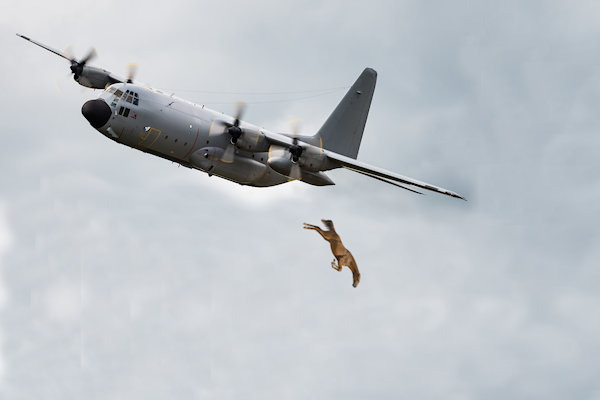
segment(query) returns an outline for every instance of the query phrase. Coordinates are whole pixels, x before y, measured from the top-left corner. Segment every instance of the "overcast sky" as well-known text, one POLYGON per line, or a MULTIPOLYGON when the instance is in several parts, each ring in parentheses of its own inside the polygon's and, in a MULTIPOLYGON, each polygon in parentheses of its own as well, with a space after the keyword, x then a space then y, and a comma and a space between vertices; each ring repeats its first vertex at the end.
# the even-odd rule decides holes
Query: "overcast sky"
POLYGON ((600 67, 600 6, 594 1, 565 2, 391 1, 116 2, 6 1, 0 19, 0 73, 2 77, 0 171, 0 397, 10 399, 253 399, 380 398, 461 399, 600 398, 600 293, 598 216, 600 212, 600 67), (94 44, 100 56, 91 63, 124 76, 126 62, 138 63, 138 80, 230 114, 237 99, 249 102, 244 119, 274 131, 290 131, 289 120, 301 117, 303 134, 315 133, 365 66, 378 70, 378 82, 358 159, 463 194, 468 202, 433 194, 419 196, 348 171, 332 171, 333 187, 319 188, 296 182, 273 188, 246 188, 116 144, 95 131, 80 113, 82 103, 100 94, 77 85, 69 75, 68 62, 15 36, 19 32, 59 49, 69 44, 79 58, 94 44), (329 217, 358 262, 363 279, 355 290, 349 270, 333 271, 329 245, 314 232, 302 230, 302 222, 316 223, 329 217))

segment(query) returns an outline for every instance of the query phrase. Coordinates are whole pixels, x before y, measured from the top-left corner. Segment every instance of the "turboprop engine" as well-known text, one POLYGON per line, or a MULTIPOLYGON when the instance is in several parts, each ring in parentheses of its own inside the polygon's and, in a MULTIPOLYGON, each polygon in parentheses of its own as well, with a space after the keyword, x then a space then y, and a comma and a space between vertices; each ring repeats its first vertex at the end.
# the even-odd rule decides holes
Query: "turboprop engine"
POLYGON ((267 152, 270 146, 270 143, 264 134, 259 130, 254 130, 245 128, 241 128, 242 134, 236 140, 235 145, 239 148, 246 151, 255 152, 267 152))
POLYGON ((268 165, 275 171, 282 175, 290 177, 291 180, 299 179, 307 183, 318 186, 334 185, 334 182, 325 174, 321 170, 326 169, 327 159, 320 149, 313 146, 302 147, 297 143, 297 139, 294 137, 294 144, 288 148, 272 146, 269 152, 268 165))
POLYGON ((75 71, 73 77, 80 85, 90 88, 98 89, 102 89, 114 83, 121 82, 122 81, 113 77, 110 72, 100 68, 85 65, 81 66, 74 66, 77 68, 70 68, 75 71))

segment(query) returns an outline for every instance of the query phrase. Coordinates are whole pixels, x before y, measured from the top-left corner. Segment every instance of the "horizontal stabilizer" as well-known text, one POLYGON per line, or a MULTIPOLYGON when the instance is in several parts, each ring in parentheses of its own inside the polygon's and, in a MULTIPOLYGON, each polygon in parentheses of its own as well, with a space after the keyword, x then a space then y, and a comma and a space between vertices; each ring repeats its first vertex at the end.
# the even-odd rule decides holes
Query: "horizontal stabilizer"
POLYGON ((372 174, 367 173, 363 171, 356 170, 352 170, 354 171, 374 179, 393 185, 401 188, 414 193, 421 195, 424 195, 421 192, 408 188, 404 186, 377 176, 372 174))
POLYGON ((449 190, 397 174, 393 172, 366 164, 350 158, 325 150, 324 152, 331 161, 341 167, 369 176, 375 178, 380 178, 388 183, 393 183, 388 181, 391 181, 401 183, 406 185, 415 186, 424 189, 464 200, 467 200, 465 198, 449 190))

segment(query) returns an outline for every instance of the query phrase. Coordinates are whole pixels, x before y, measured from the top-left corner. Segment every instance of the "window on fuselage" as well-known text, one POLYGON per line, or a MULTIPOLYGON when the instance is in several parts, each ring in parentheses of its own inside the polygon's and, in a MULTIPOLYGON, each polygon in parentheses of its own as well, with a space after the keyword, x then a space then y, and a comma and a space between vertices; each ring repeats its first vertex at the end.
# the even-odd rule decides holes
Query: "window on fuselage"
POLYGON ((111 107, 116 107, 117 104, 119 100, 123 93, 120 89, 113 88, 109 88, 109 90, 114 96, 112 99, 111 103, 111 107))
POLYGON ((131 110, 129 108, 122 106, 120 106, 118 113, 120 115, 125 116, 123 117, 128 117, 131 110))
POLYGON ((126 91, 122 96, 122 100, 128 103, 132 103, 134 105, 139 105, 139 94, 130 90, 126 90, 126 91))

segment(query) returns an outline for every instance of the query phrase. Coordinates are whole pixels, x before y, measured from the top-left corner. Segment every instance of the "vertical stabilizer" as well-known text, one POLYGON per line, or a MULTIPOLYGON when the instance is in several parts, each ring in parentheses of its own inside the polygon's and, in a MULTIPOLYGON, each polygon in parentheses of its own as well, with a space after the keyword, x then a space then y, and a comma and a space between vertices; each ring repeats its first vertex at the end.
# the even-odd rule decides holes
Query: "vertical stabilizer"
POLYGON ((361 74, 353 85, 317 133, 322 139, 324 148, 354 159, 357 157, 372 98, 374 93, 377 75, 376 71, 370 68, 366 68, 361 74))

